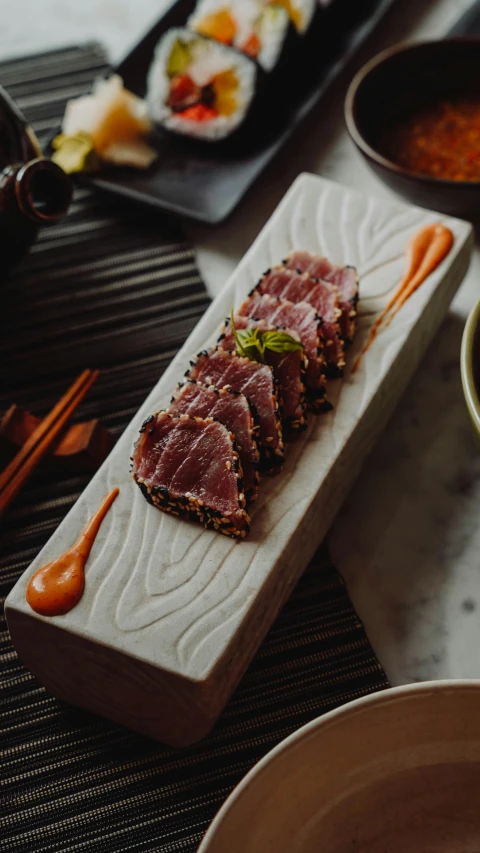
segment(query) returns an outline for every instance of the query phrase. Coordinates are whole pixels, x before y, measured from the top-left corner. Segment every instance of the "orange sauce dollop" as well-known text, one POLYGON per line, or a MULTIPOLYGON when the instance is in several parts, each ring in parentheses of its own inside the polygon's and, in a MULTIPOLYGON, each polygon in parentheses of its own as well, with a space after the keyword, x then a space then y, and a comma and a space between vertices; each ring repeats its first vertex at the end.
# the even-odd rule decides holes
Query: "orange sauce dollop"
POLYGON ((401 307, 423 282, 437 267, 451 250, 454 240, 451 230, 439 223, 434 223, 423 227, 413 234, 407 244, 405 252, 405 268, 403 276, 399 285, 383 310, 377 318, 372 328, 368 339, 353 367, 353 372, 357 369, 364 353, 369 349, 376 337, 383 322, 387 327, 401 307))
POLYGON ((57 616, 69 612, 79 601, 83 594, 85 583, 85 565, 102 522, 119 493, 119 489, 115 487, 110 494, 105 497, 100 507, 88 523, 78 539, 72 547, 55 560, 37 570, 28 583, 26 594, 26 600, 34 611, 44 616, 57 616))

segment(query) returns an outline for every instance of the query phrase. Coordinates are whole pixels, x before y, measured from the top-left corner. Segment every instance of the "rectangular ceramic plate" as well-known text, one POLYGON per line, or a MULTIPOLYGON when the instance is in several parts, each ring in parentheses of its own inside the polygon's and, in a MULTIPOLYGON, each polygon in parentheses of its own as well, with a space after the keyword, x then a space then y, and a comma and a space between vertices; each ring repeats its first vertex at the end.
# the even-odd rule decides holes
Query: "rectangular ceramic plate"
MULTIPOLYGON (((208 145, 158 132, 154 141, 159 150, 159 158, 155 165, 146 172, 116 168, 106 171, 99 176, 85 179, 99 187, 200 221, 217 224, 231 212, 268 163, 298 128, 351 57, 377 25, 394 0, 335 0, 325 14, 321 36, 297 57, 292 70, 291 86, 272 86, 272 93, 262 106, 262 118, 246 139, 244 135, 236 144, 225 143, 208 145)), ((123 61, 117 69, 128 88, 143 97, 146 89, 146 78, 156 44, 161 36, 173 26, 183 26, 193 10, 196 0, 177 0, 166 13, 123 61)))
POLYGON ((68 700, 177 746, 196 740, 210 728, 292 588, 321 542, 369 450, 386 422, 440 322, 468 266, 473 233, 470 224, 405 205, 369 198, 317 177, 303 175, 298 178, 225 287, 212 304, 87 489, 7 599, 7 616, 13 640, 25 663, 51 691, 68 700), (131 449, 143 421, 150 413, 166 406, 192 355, 215 342, 223 319, 244 298, 265 269, 279 262, 290 250, 304 248, 327 256, 336 263, 356 265, 361 276, 359 328, 343 380, 329 383, 329 395, 335 407, 328 415, 310 417, 308 430, 287 448, 285 469, 276 477, 264 479, 253 511, 251 534, 241 543, 165 514, 148 505, 129 474, 131 449), (106 493, 117 485, 121 493, 104 522, 87 565, 85 594, 77 607, 64 616, 48 619, 34 614, 24 600, 30 574, 71 545, 106 493), (352 361, 364 342, 374 315, 382 308, 401 277, 404 247, 411 234, 423 224, 440 220, 450 225, 456 241, 448 257, 404 306, 389 328, 381 332, 356 374, 349 373, 352 361))

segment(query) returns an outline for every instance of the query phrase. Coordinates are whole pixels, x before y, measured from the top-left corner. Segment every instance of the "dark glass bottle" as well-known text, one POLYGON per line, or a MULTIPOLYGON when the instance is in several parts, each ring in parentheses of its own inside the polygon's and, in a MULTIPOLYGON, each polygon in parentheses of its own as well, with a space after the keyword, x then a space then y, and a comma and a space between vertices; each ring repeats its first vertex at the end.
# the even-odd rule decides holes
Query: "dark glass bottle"
POLYGON ((40 226, 54 223, 66 213, 71 200, 72 190, 71 181, 61 168, 50 160, 44 159, 36 137, 19 110, 4 90, 0 88, 0 279, 4 277, 9 267, 20 259, 34 240, 40 226))

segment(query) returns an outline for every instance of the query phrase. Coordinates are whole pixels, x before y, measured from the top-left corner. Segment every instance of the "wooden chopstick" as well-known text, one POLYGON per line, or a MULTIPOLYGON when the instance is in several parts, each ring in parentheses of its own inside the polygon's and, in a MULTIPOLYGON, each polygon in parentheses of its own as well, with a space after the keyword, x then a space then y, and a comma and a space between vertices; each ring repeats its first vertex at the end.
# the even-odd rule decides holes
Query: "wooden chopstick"
POLYGON ((50 412, 41 422, 8 465, 0 475, 0 493, 16 472, 24 463, 26 459, 40 440, 47 434, 64 409, 74 397, 78 390, 82 388, 91 375, 91 370, 85 370, 75 381, 62 398, 58 401, 50 412))
POLYGON ((0 475, 0 514, 2 513, 31 475, 38 464, 47 452, 98 376, 98 371, 85 370, 37 427, 19 452, 0 475))

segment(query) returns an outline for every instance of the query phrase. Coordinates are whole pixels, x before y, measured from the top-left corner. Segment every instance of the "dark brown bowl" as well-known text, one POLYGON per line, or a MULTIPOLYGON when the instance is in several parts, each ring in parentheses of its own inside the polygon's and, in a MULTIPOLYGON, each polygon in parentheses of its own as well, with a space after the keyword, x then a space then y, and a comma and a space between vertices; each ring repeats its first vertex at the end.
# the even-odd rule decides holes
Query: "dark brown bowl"
POLYGON ((451 181, 413 173, 383 156, 378 147, 383 132, 395 122, 434 101, 459 96, 480 95, 480 40, 472 38, 454 38, 442 40, 401 45, 385 50, 370 61, 357 73, 348 90, 345 105, 345 118, 350 135, 370 166, 384 182, 397 192, 416 204, 458 216, 477 217, 480 213, 480 181, 451 181))

